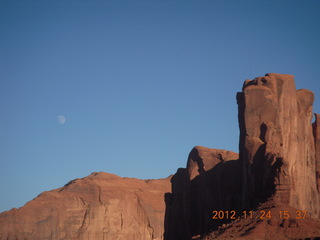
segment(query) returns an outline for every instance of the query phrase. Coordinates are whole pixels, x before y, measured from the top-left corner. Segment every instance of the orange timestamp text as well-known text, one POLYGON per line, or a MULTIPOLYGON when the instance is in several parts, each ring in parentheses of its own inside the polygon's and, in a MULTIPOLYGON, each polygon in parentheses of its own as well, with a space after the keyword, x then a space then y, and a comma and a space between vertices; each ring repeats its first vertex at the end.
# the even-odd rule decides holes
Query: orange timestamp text
POLYGON ((211 213, 213 213, 212 219, 221 219, 219 220, 225 219, 229 219, 233 220, 242 217, 246 219, 247 218, 254 219, 252 218, 263 219, 270 219, 273 217, 277 217, 283 219, 287 219, 291 218, 302 219, 307 217, 308 211, 295 211, 295 213, 287 211, 279 211, 275 212, 260 210, 262 211, 246 211, 240 212, 240 214, 235 211, 232 210, 230 211, 215 210, 211 213))

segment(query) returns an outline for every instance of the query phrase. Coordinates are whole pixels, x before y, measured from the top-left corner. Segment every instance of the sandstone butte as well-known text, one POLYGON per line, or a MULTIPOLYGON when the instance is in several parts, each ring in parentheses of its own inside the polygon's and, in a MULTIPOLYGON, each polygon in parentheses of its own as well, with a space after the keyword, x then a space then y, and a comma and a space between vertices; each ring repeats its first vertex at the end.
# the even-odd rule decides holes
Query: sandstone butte
POLYGON ((189 155, 186 168, 179 168, 173 176, 165 179, 151 180, 141 180, 129 178, 123 178, 107 173, 94 173, 82 179, 73 180, 61 188, 43 193, 19 209, 14 209, 0 214, 0 240, 65 240, 69 239, 90 240, 123 240, 152 240, 161 239, 168 240, 241 239, 245 240, 274 239, 320 239, 320 115, 315 114, 315 122, 311 125, 314 96, 310 90, 296 90, 293 75, 271 73, 257 79, 244 81, 242 92, 237 93, 239 129, 240 127, 239 154, 229 151, 198 146, 193 148, 189 155))
POLYGON ((63 187, 52 191, 44 192, 21 208, 8 211, 0 214, 0 240, 54 240, 58 239, 71 240, 124 240, 151 239, 158 240, 163 239, 163 222, 165 207, 163 196, 165 192, 170 190, 170 178, 154 180, 142 180, 131 178, 122 178, 116 175, 102 172, 98 172, 84 178, 71 181, 63 187))
POLYGON ((311 125, 314 95, 311 91, 303 89, 296 90, 293 75, 271 73, 254 79, 245 81, 241 92, 237 93, 238 115, 240 132, 239 147, 239 156, 227 151, 200 147, 196 147, 191 151, 186 168, 178 169, 177 173, 172 177, 172 192, 166 194, 165 240, 214 239, 314 239, 320 239, 320 203, 319 199, 320 177, 320 120, 319 115, 315 113, 315 122, 311 125), (236 219, 232 221, 231 216, 235 213, 236 219), (301 217, 302 212, 307 214, 301 217))

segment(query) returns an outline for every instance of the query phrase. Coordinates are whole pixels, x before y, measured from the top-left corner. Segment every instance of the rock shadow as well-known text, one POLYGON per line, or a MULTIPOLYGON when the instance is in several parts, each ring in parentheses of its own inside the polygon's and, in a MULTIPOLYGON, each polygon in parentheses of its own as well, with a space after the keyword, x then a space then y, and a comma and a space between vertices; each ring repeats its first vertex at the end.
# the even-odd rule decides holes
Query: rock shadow
POLYGON ((184 168, 180 168, 171 180, 172 188, 172 193, 165 193, 166 210, 165 215, 165 227, 164 240, 189 240, 193 236, 200 235, 216 229, 223 224, 231 221, 230 216, 227 217, 226 211, 230 212, 234 210, 237 214, 240 210, 241 182, 241 177, 240 164, 238 160, 231 160, 229 161, 223 161, 207 171, 199 171, 200 175, 196 176, 194 179, 190 180, 188 170, 184 168), (222 211, 225 213, 223 218, 217 217, 217 219, 213 219, 214 214, 213 211, 222 211))

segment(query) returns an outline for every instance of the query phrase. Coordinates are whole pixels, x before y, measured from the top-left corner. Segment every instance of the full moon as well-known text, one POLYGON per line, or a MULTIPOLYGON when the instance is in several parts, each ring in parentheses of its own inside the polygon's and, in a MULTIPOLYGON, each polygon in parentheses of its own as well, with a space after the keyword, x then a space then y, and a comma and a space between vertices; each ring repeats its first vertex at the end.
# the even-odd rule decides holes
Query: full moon
POLYGON ((62 125, 65 124, 66 120, 66 119, 63 115, 59 115, 57 118, 58 123, 62 125))

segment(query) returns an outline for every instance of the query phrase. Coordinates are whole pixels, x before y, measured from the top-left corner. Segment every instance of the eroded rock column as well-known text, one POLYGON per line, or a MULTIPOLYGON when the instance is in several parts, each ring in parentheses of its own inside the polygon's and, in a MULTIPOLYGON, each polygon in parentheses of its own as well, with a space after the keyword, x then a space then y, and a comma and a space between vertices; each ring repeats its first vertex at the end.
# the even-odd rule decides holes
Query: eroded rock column
POLYGON ((312 117, 312 106, 314 99, 313 93, 308 90, 296 90, 293 75, 276 74, 272 73, 252 80, 246 80, 243 87, 243 91, 237 95, 239 110, 240 140, 239 146, 243 180, 242 193, 243 208, 253 207, 273 195, 280 204, 288 204, 300 210, 307 210, 313 216, 318 216, 320 207, 316 178, 316 157, 311 123, 312 117))
POLYGON ((316 155, 316 172, 317 186, 318 192, 320 195, 320 121, 320 115, 318 114, 314 114, 315 116, 315 121, 313 125, 313 130, 315 147, 316 155))

